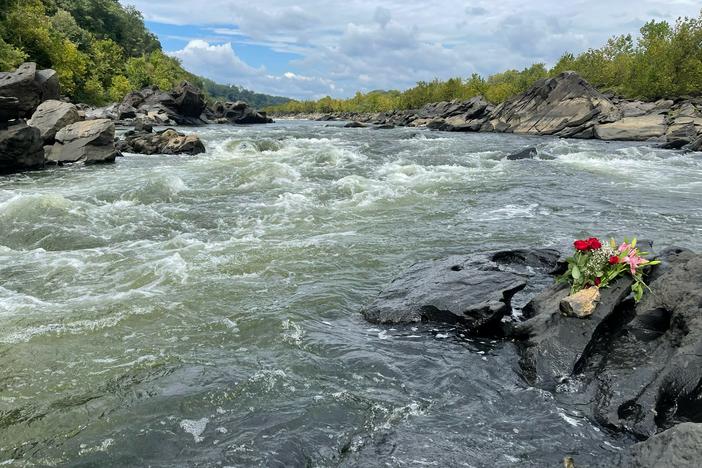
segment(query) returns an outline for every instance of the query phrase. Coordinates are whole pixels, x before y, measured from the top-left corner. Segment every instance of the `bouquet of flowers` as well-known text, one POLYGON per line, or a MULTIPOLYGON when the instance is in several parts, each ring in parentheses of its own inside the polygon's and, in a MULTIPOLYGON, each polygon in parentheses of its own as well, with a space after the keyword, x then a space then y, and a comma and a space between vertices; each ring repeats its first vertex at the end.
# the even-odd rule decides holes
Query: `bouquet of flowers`
POLYGON ((660 261, 651 261, 644 258, 649 253, 639 251, 635 237, 631 242, 625 239, 618 247, 614 239, 603 245, 598 238, 592 237, 585 240, 578 240, 574 241, 575 254, 567 259, 568 269, 566 273, 560 277, 559 281, 569 282, 571 286, 571 295, 591 287, 604 288, 620 276, 629 273, 634 281, 632 288, 636 302, 640 300, 648 287, 644 282, 643 269, 660 263, 660 261))

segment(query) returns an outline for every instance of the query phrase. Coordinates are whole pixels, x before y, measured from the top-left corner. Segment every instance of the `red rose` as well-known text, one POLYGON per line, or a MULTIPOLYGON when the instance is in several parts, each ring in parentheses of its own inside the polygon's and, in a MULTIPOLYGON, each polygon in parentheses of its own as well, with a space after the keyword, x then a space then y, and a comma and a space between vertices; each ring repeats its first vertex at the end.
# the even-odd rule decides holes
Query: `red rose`
POLYGON ((579 251, 586 251, 590 249, 590 245, 588 241, 582 240, 575 240, 574 245, 575 249, 579 251))
POLYGON ((590 248, 594 250, 599 249, 602 247, 600 240, 594 237, 592 237, 587 240, 590 248))
POLYGON ((595 286, 599 286, 601 283, 601 278, 598 277, 594 279, 595 286))
POLYGON ((614 255, 615 256, 610 256, 609 260, 609 264, 612 265, 618 264, 620 260, 618 256, 614 255))

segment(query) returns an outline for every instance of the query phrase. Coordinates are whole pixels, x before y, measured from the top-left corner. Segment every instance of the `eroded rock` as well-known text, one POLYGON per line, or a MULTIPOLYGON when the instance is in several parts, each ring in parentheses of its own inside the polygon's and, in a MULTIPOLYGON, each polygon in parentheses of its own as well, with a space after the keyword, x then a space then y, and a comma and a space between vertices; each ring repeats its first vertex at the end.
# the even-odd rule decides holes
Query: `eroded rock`
POLYGON ((55 100, 49 100, 41 103, 28 122, 30 126, 38 128, 45 143, 53 143, 56 133, 63 128, 80 120, 77 108, 72 104, 55 100))
POLYGON ((517 250, 465 256, 454 256, 439 260, 416 263, 390 284, 362 313, 367 320, 374 323, 391 324, 430 321, 459 324, 473 333, 499 333, 501 318, 511 313, 511 299, 518 292, 526 287, 528 281, 536 274, 546 275, 555 268, 559 257, 558 252, 545 249, 529 251, 517 250))
POLYGON ((56 142, 53 146, 47 158, 48 161, 59 163, 68 163, 83 162, 87 164, 103 162, 112 162, 120 154, 115 147, 115 126, 113 122, 106 119, 73 123, 56 133, 56 142))
POLYGON ((39 129, 29 126, 21 122, 4 129, 0 129, 0 174, 13 173, 33 169, 41 168, 44 164, 44 158, 43 141, 39 129))
POLYGON ((117 143, 118 150, 125 152, 143 154, 187 154, 194 155, 206 152, 204 145, 197 135, 191 134, 187 135, 180 133, 173 129, 167 129, 160 132, 153 133, 151 128, 142 123, 139 130, 131 131, 125 134, 125 138, 117 143))

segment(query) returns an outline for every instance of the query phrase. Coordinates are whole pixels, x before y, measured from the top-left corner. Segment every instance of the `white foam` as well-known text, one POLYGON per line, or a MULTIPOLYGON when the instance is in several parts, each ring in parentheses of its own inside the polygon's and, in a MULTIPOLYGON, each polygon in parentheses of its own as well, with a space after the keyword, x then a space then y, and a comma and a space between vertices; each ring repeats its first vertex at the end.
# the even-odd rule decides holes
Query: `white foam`
POLYGON ((182 420, 179 424, 182 429, 186 432, 192 435, 196 443, 202 442, 204 439, 203 434, 209 421, 208 417, 197 420, 190 420, 186 419, 182 420))

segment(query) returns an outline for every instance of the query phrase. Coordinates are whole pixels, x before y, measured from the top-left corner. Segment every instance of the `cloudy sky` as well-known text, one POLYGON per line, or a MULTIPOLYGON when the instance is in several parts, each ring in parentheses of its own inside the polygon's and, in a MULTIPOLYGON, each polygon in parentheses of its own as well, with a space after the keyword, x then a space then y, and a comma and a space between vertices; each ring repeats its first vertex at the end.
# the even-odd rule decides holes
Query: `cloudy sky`
POLYGON ((405 89, 419 80, 469 75, 474 72, 486 75, 510 68, 522 68, 536 62, 552 65, 564 51, 577 52, 602 45, 610 35, 636 32, 643 23, 651 19, 673 21, 680 16, 699 16, 700 0, 531 0, 468 0, 464 1, 366 0, 289 1, 281 0, 120 0, 126 4, 133 4, 143 12, 149 28, 157 34, 167 52, 181 59, 188 70, 222 83, 236 84, 260 92, 304 99, 326 96, 348 97, 358 90, 405 89))

